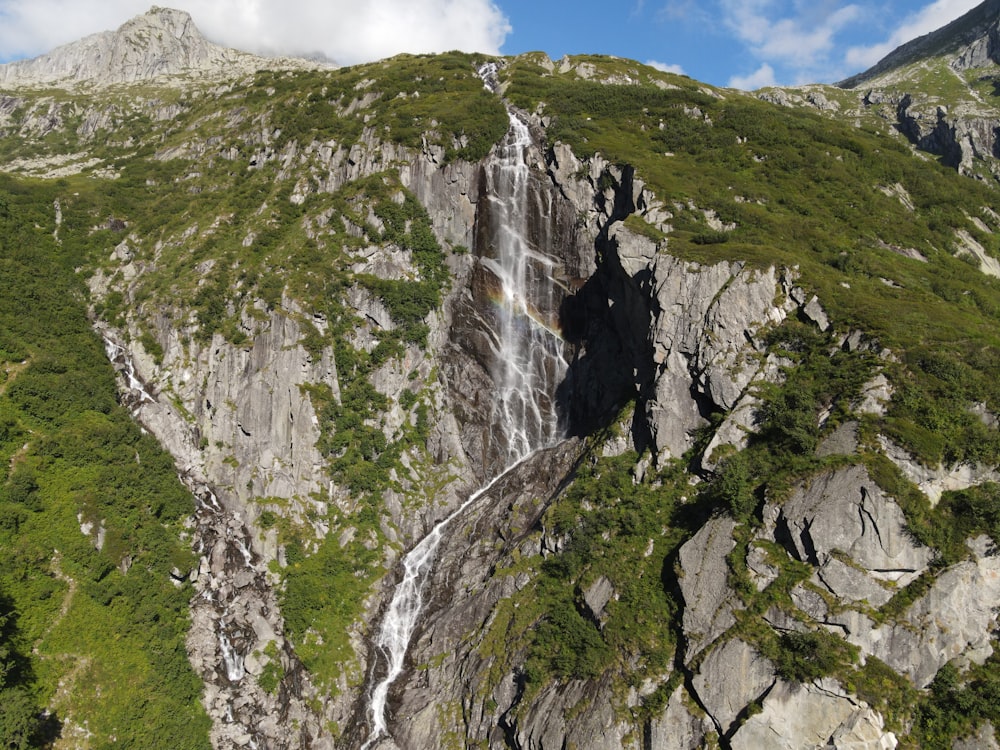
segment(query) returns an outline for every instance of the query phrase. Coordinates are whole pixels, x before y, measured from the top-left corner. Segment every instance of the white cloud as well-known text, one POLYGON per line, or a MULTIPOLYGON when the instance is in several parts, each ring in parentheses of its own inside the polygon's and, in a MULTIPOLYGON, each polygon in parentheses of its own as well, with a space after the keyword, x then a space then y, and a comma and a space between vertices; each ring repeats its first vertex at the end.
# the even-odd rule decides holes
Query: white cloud
MULTIPOLYGON (((512 27, 493 0, 259 0, 186 0, 183 9, 188 11, 203 34, 217 43, 263 54, 309 55, 321 54, 344 65, 382 58, 402 52, 435 52, 458 49, 496 54, 512 27)), ((38 55, 92 33, 116 28, 125 21, 148 10, 151 0, 0 0, 0 60, 38 55)))
POLYGON ((859 72, 870 67, 901 45, 907 42, 944 26, 980 4, 981 0, 936 0, 910 16, 884 41, 873 45, 850 47, 845 54, 845 61, 849 67, 859 72))
POLYGON ((768 86, 773 86, 777 85, 774 69, 768 64, 764 63, 754 72, 746 76, 733 76, 728 83, 728 87, 749 91, 768 86))
POLYGON ((685 75, 683 68, 679 65, 675 64, 669 64, 654 60, 648 60, 645 64, 658 70, 663 72, 672 73, 680 75, 685 75))
POLYGON ((860 5, 848 4, 838 8, 835 2, 795 3, 793 7, 777 7, 773 0, 722 0, 727 26, 738 38, 749 46, 752 53, 760 59, 789 66, 802 72, 824 67, 835 44, 835 36, 862 17, 860 5))

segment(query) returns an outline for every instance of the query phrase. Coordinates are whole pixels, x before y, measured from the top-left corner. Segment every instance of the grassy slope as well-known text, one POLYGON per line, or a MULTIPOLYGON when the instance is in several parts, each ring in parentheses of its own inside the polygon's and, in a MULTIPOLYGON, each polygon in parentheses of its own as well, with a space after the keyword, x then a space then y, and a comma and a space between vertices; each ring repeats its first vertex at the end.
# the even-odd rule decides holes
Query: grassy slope
POLYGON ((178 482, 170 457, 134 424, 117 402, 112 370, 86 318, 83 287, 73 268, 81 260, 69 242, 55 243, 52 201, 66 186, 17 182, 0 179, 0 505, 0 595, 12 614, 8 636, 15 650, 30 659, 14 677, 38 704, 50 706, 66 732, 88 730, 98 743, 117 741, 135 745, 165 742, 184 748, 207 748, 208 721, 200 704, 200 683, 188 666, 184 642, 191 585, 176 587, 170 580, 170 568, 191 569, 195 559, 179 539, 182 519, 193 511, 192 499, 178 482), (106 529, 101 551, 81 531, 81 520, 106 529))

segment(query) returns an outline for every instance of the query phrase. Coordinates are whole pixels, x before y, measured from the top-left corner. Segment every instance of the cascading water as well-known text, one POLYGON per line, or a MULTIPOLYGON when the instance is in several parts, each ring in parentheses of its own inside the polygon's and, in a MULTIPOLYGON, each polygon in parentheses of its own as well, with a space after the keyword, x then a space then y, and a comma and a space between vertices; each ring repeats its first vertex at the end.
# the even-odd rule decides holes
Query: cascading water
POLYGON ((495 333, 494 345, 498 365, 492 375, 499 391, 492 420, 507 441, 506 459, 509 464, 552 442, 560 433, 558 416, 552 402, 556 387, 565 374, 561 336, 545 318, 555 307, 555 283, 551 277, 555 260, 532 248, 527 239, 526 213, 530 172, 525 156, 531 141, 528 127, 511 113, 509 133, 500 150, 498 163, 487 175, 492 224, 497 230, 495 258, 483 258, 482 262, 500 282, 497 306, 498 329, 495 333))
POLYGON ((402 559, 404 577, 397 586, 383 620, 376 644, 388 663, 385 677, 373 687, 369 697, 371 732, 362 750, 372 747, 380 738, 389 734, 386 713, 389 688, 403 670, 407 649, 423 605, 423 586, 432 567, 445 527, 531 454, 558 441, 562 434, 554 403, 555 389, 566 373, 562 339, 552 322, 545 320, 555 308, 556 284, 552 277, 554 260, 532 248, 527 236, 527 211, 530 170, 526 157, 531 141, 529 129, 515 114, 510 114, 510 128, 487 171, 487 197, 490 226, 496 228, 488 257, 479 258, 484 270, 492 277, 491 292, 495 315, 489 332, 493 358, 490 375, 495 385, 491 417, 497 448, 507 468, 470 496, 459 508, 442 521, 402 559))

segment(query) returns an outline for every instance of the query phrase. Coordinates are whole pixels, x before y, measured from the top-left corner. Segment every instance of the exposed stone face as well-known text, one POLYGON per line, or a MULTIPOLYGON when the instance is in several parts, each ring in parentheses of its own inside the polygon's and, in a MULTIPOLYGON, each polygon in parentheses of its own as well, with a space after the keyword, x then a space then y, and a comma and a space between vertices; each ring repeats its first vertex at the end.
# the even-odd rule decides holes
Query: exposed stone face
MULTIPOLYGON (((193 575, 196 592, 190 607, 192 625, 186 640, 190 662, 205 684, 203 702, 214 723, 211 734, 214 747, 224 750, 255 744, 278 748, 333 748, 333 743, 325 724, 335 718, 332 707, 315 702, 321 698, 284 635, 284 624, 267 564, 278 556, 274 536, 255 533, 251 522, 254 512, 239 493, 217 481, 218 468, 204 458, 197 425, 184 415, 190 412, 153 385, 164 382, 147 372, 148 380, 132 355, 147 356, 140 346, 124 347, 118 332, 104 327, 101 332, 121 378, 125 401, 135 417, 174 455, 181 478, 196 497, 194 546, 201 559, 193 575), (284 688, 271 695, 256 682, 269 659, 280 660, 284 688), (285 722, 295 722, 299 732, 289 736, 285 722), (263 656, 269 645, 278 653, 276 657, 263 656)), ((245 368, 224 387, 243 387, 252 392, 272 374, 265 371, 270 358, 264 357, 259 370, 245 368)), ((262 441, 271 457, 289 443, 273 444, 262 441)), ((297 480, 283 475, 274 481, 276 488, 297 480)), ((251 445, 247 452, 254 457, 262 444, 251 445)), ((307 401, 294 400, 298 408, 311 409, 307 401)), ((159 376, 170 374, 170 369, 153 370, 159 376)), ((249 425, 255 425, 249 413, 243 417, 249 425)), ((310 430, 315 430, 315 423, 305 418, 310 430)), ((278 350, 266 350, 280 358, 278 350)))
POLYGON ((742 640, 732 639, 712 650, 691 682, 697 693, 700 703, 706 708, 723 735, 727 734, 738 716, 746 710, 747 706, 761 698, 775 683, 775 673, 773 665, 753 648, 742 640))
POLYGON ((952 750, 997 750, 1000 746, 997 742, 995 736, 995 730, 990 722, 986 722, 970 737, 957 740, 952 744, 952 750))
POLYGON ((159 364, 136 342, 129 349, 136 376, 153 394, 165 394, 154 401, 144 400, 139 404, 140 418, 177 459, 180 470, 203 483, 211 481, 221 502, 236 512, 250 512, 249 498, 271 496, 297 501, 300 515, 305 513, 310 494, 327 489, 320 481, 324 461, 315 448, 319 433, 317 418, 310 402, 301 389, 305 383, 328 385, 336 398, 339 390, 333 357, 329 351, 315 359, 301 346, 302 330, 288 312, 273 311, 263 324, 248 319, 247 323, 255 332, 249 347, 234 346, 217 333, 206 345, 181 340, 187 336, 164 318, 159 320, 163 359, 159 364), (177 398, 187 416, 182 415, 170 398, 177 398))
POLYGON ((671 696, 665 710, 661 716, 651 720, 648 724, 646 733, 649 740, 647 747, 651 750, 697 750, 706 746, 705 738, 714 732, 714 728, 708 718, 699 718, 692 714, 685 703, 691 700, 685 693, 683 687, 678 687, 671 696))
POLYGON ((883 436, 880 441, 884 453, 902 472, 910 480, 927 496, 932 506, 939 502, 944 492, 962 490, 986 482, 1000 482, 1000 472, 997 468, 985 465, 962 463, 949 466, 943 464, 936 467, 927 467, 902 448, 896 445, 883 436))
MULTIPOLYGON (((199 32, 188 13, 154 6, 150 11, 127 22, 115 31, 101 32, 56 49, 38 58, 0 65, 0 86, 7 88, 22 86, 82 84, 98 87, 182 74, 221 75, 233 76, 239 69, 249 73, 258 69, 280 67, 281 61, 262 58, 210 43, 199 32)), ((306 67, 306 61, 296 61, 295 67, 306 67)))
POLYGON ((707 522, 695 536, 683 545, 680 551, 679 560, 681 569, 679 583, 684 599, 683 626, 687 642, 687 658, 689 659, 711 643, 736 622, 734 611, 743 607, 735 592, 728 586, 728 566, 726 557, 736 547, 732 536, 736 523, 729 517, 716 517, 707 522))
POLYGON ((846 628, 848 640, 861 648, 864 653, 876 656, 901 673, 907 675, 917 687, 925 687, 930 684, 938 670, 949 661, 963 655, 972 661, 981 662, 991 655, 990 634, 996 626, 997 616, 994 605, 1000 595, 1000 557, 988 556, 960 563, 947 569, 936 579, 930 591, 911 605, 898 621, 875 627, 870 619, 858 613, 844 613, 830 617, 830 622, 846 628))
POLYGON ((779 681, 764 701, 761 712, 752 716, 733 735, 730 746, 735 750, 757 750, 765 747, 777 750, 796 750, 803 747, 834 748, 841 750, 890 750, 898 746, 894 734, 885 732, 881 717, 865 705, 852 698, 833 681, 823 680, 813 684, 801 685, 779 681))
POLYGON ((797 559, 815 564, 821 571, 833 560, 834 551, 847 555, 856 566, 872 577, 905 585, 926 569, 933 555, 931 550, 916 545, 905 531, 905 519, 899 506, 874 483, 863 466, 852 466, 822 475, 799 489, 781 506, 777 521, 779 529, 785 529, 797 559))

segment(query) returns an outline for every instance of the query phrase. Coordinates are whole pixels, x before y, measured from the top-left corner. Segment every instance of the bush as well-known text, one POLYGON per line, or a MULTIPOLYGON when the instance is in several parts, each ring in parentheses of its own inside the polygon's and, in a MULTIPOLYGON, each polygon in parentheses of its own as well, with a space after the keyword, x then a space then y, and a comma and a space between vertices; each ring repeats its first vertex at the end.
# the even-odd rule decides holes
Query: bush
POLYGON ((852 665, 858 658, 858 648, 843 639, 824 630, 804 632, 787 632, 779 638, 777 651, 769 655, 775 663, 776 671, 783 679, 804 682, 832 675, 842 668, 852 665))

